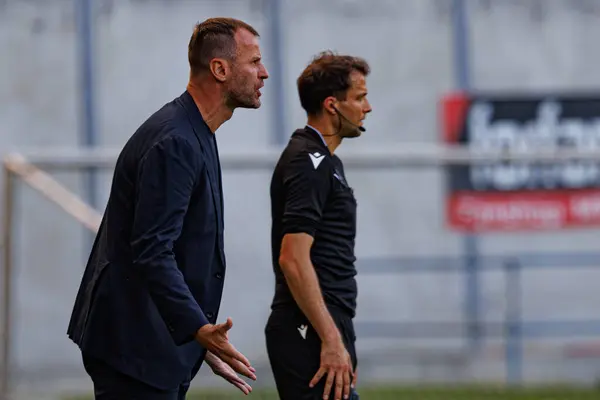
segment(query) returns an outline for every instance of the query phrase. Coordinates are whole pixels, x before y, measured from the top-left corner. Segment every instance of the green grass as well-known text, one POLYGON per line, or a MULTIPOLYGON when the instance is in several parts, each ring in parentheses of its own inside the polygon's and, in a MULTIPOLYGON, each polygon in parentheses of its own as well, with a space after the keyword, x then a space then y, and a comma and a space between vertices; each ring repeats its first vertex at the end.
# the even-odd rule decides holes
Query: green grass
MULTIPOLYGON (((363 387, 359 388, 360 400, 480 400, 600 400, 600 389, 582 389, 563 387, 555 387, 512 389, 500 387, 486 386, 484 387, 397 387, 381 387, 373 388, 363 387)), ((278 400, 277 394, 272 390, 261 390, 255 389, 250 396, 244 396, 241 392, 229 391, 216 391, 192 392, 187 396, 187 400, 226 400, 245 399, 278 400)), ((67 400, 91 400, 91 397, 71 397, 67 400)))

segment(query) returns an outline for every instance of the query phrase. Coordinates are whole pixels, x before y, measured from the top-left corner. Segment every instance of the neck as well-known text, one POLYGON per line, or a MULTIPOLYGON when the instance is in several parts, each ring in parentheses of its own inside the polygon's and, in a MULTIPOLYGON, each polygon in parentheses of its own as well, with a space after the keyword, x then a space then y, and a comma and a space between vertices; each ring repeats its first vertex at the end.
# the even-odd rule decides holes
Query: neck
POLYGON ((194 101, 203 119, 214 134, 221 125, 232 117, 233 110, 226 105, 225 97, 222 91, 222 87, 215 82, 208 79, 190 79, 186 89, 190 94, 194 101))
POLYGON ((338 133, 339 127, 334 125, 332 121, 322 116, 308 116, 307 124, 315 128, 322 134, 324 139, 331 154, 333 155, 338 146, 341 144, 342 138, 338 133))

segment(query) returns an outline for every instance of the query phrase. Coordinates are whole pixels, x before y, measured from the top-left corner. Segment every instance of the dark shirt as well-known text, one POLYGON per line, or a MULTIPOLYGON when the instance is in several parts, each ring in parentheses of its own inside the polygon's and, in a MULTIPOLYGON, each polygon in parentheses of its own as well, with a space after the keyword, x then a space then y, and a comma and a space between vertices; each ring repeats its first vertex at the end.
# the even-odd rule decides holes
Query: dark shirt
POLYGON ((306 128, 295 131, 276 165, 271 183, 272 233, 272 259, 275 275, 276 285, 272 308, 295 304, 294 300, 279 265, 280 247, 284 235, 290 233, 306 233, 313 236, 314 240, 310 256, 315 269, 326 305, 342 309, 354 318, 356 308, 357 288, 355 277, 356 273, 354 249, 356 230, 356 201, 352 190, 347 184, 341 159, 331 153, 317 132, 307 126, 306 128))

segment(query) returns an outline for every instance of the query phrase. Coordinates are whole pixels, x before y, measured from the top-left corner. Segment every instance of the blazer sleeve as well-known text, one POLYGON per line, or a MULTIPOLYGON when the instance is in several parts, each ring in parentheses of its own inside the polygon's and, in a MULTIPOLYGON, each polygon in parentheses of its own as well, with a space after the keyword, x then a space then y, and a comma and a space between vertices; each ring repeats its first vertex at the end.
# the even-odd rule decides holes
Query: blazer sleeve
POLYGON ((133 265, 147 286, 151 296, 177 345, 186 343, 194 339, 196 331, 209 322, 191 292, 177 264, 173 249, 175 242, 181 234, 184 219, 195 184, 200 164, 198 155, 185 138, 173 136, 163 139, 154 145, 145 155, 138 169, 138 188, 136 197, 131 242, 133 257, 133 265))

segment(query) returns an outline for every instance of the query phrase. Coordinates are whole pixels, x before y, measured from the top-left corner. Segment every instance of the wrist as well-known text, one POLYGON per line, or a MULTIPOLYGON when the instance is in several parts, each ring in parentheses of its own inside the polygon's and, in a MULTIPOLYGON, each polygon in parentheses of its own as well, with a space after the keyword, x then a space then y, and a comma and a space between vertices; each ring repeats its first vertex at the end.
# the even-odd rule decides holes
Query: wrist
POLYGON ((205 344, 204 342, 205 334, 208 330, 209 331, 212 326, 212 324, 207 324, 205 325, 204 325, 196 331, 195 338, 200 344, 204 346, 205 344))
POLYGON ((326 344, 336 344, 342 341, 341 336, 339 332, 335 326, 334 327, 334 328, 327 331, 324 335, 322 339, 322 342, 326 344))

